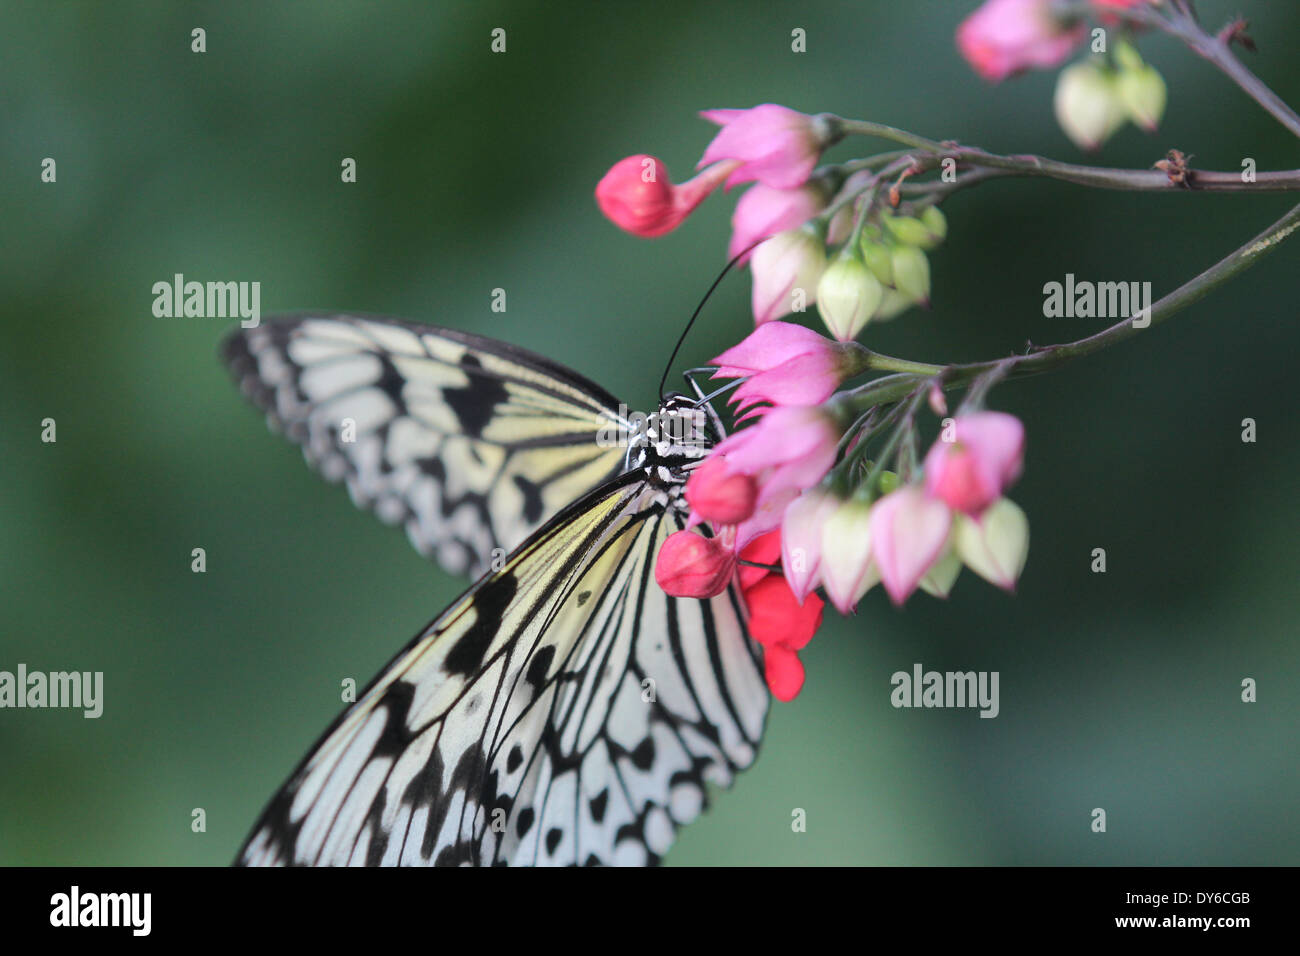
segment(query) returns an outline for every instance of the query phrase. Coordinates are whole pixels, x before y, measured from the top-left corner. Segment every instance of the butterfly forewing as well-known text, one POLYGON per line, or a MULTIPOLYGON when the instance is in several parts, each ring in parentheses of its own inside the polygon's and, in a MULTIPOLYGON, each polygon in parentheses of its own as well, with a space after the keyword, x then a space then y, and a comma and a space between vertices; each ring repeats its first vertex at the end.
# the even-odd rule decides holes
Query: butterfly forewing
POLYGON ((625 425, 613 398, 593 383, 533 353, 465 333, 385 319, 343 315, 302 315, 277 318, 229 337, 222 352, 242 388, 295 443, 328 480, 345 482, 354 501, 390 523, 402 523, 416 549, 454 573, 480 574, 561 509, 621 471, 624 449, 598 438, 625 425))

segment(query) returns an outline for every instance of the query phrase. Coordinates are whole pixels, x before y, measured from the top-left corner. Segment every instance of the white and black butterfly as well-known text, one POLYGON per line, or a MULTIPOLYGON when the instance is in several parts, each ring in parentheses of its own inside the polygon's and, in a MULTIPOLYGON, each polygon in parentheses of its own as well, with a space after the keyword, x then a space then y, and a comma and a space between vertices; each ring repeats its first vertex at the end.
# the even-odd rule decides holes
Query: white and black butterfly
POLYGON ((656 583, 652 568, 661 541, 687 524, 681 488, 707 447, 666 426, 696 413, 694 401, 675 395, 641 427, 604 390, 561 366, 526 351, 465 333, 376 317, 299 314, 238 331, 224 343, 224 357, 243 389, 331 480, 345 482, 355 502, 404 527, 417 549, 452 571, 484 575, 409 643, 332 725, 269 804, 238 856, 247 865, 640 864, 658 861, 680 827, 702 812, 708 782, 724 785, 754 760, 768 705, 760 648, 746 635, 744 603, 735 588, 709 600, 670 598, 656 583), (630 437, 624 443, 597 440, 612 432, 630 437))

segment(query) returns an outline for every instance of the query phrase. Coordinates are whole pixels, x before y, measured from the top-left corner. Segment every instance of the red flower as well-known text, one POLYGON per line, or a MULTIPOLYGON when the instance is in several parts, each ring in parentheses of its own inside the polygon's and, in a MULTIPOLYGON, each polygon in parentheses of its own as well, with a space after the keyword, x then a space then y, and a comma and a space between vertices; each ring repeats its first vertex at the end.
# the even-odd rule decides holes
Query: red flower
MULTIPOLYGON (((740 569, 740 581, 749 611, 750 636, 764 648, 765 678, 773 695, 783 701, 791 701, 800 691, 804 681, 804 669, 797 652, 807 645, 822 621, 824 603, 816 594, 809 594, 801 605, 782 575, 742 565, 740 569)), ((743 560, 772 565, 780 559, 781 545, 779 530, 756 538, 741 554, 743 560)))
POLYGON ((783 702, 788 702, 794 699, 801 691, 805 678, 805 669, 796 652, 779 645, 775 645, 765 649, 764 661, 765 679, 773 695, 783 702))
POLYGON ((754 511, 757 494, 757 484, 750 475, 729 472, 724 456, 715 455, 708 458, 693 470, 686 483, 685 497, 694 515, 718 525, 736 525, 750 517, 754 511))
MULTIPOLYGON (((740 559, 756 564, 775 565, 781 560, 781 535, 779 531, 772 531, 757 536, 740 551, 740 559)), ((741 564, 738 568, 739 584, 742 590, 747 590, 772 573, 765 569, 741 564)))
POLYGON ((690 531, 679 531, 669 536, 660 548, 656 561, 655 578, 665 593, 678 597, 709 598, 722 593, 730 582, 736 566, 734 553, 716 538, 708 538, 690 531))
POLYGON ((735 162, 719 163, 705 170, 693 179, 678 185, 671 182, 666 166, 655 157, 639 154, 627 157, 614 165, 598 183, 594 194, 602 212, 616 225, 628 232, 645 238, 661 236, 675 229, 739 164, 735 162))
POLYGON ((937 440, 925 458, 925 485, 926 493, 945 502, 948 506, 972 516, 977 516, 1002 495, 1003 491, 1017 480, 1022 470, 1025 440, 1023 424, 1015 417, 1005 413, 982 411, 958 416, 953 420, 952 441, 937 440))

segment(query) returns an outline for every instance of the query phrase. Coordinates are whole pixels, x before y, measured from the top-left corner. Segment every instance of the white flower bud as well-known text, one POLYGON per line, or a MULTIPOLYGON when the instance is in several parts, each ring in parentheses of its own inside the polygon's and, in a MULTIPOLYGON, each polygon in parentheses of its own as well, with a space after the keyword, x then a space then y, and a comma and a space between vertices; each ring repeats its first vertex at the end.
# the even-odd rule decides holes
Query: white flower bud
POLYGON ((1114 77, 1109 72, 1089 61, 1069 66, 1060 72, 1054 95, 1054 107, 1057 118, 1063 130, 1076 145, 1088 150, 1098 149, 1122 124, 1128 115, 1127 108, 1119 96, 1114 77))
POLYGON ((838 257, 823 273, 817 288, 817 306, 828 328, 839 341, 850 341, 855 339, 877 309, 884 295, 884 287, 861 259, 849 252, 838 257))

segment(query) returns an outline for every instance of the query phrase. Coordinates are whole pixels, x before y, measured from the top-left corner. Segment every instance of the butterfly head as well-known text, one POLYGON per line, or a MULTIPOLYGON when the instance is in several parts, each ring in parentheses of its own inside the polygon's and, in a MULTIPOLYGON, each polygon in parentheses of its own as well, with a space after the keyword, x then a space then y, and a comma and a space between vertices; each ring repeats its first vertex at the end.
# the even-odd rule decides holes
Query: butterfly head
POLYGON ((685 480, 685 474, 693 464, 705 456, 713 443, 705 410, 693 399, 678 393, 671 393, 663 401, 658 410, 639 423, 629 449, 628 465, 633 468, 642 468, 658 473, 662 479, 679 483, 685 480))

